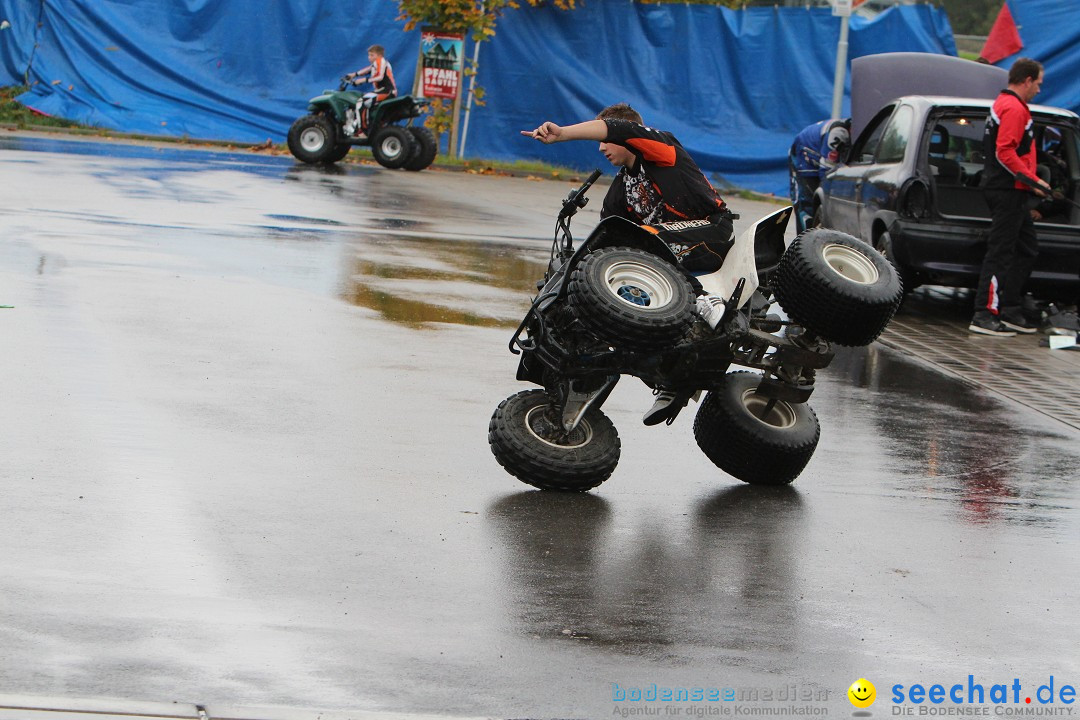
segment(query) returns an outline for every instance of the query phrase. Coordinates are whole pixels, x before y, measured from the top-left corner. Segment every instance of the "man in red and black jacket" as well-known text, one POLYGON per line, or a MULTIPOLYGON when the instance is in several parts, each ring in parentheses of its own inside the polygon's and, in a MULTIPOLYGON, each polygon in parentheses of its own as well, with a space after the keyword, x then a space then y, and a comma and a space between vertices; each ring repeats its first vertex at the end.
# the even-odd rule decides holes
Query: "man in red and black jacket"
MULTIPOLYGON (((612 165, 620 168, 603 202, 601 218, 620 216, 640 225, 649 225, 664 233, 663 237, 675 253, 686 275, 709 273, 718 270, 733 242, 735 217, 688 153, 672 134, 645 126, 640 115, 627 104, 621 103, 602 109, 596 119, 562 127, 548 120, 534 130, 520 132, 545 144, 574 140, 598 141, 600 151, 612 165), (664 223, 680 223, 666 229, 664 223)), ((714 330, 725 315, 724 299, 702 292, 700 284, 693 280, 698 292, 697 312, 714 330)), ((666 420, 686 399, 676 408, 674 393, 659 389, 656 402, 643 419, 648 426, 666 420)))
POLYGON ((1041 64, 1028 58, 1020 58, 1010 68, 1007 88, 1000 93, 993 106, 984 133, 984 151, 985 161, 982 182, 987 203, 991 211, 991 226, 975 299, 975 308, 969 331, 989 336, 1008 337, 1020 333, 1034 333, 1037 328, 1024 317, 1021 308, 1021 291, 1032 270, 1038 249, 1034 224, 1028 205, 1032 195, 1045 196, 1051 192, 1049 185, 1037 176, 1033 126, 1028 104, 1040 90, 1044 72, 1041 64))

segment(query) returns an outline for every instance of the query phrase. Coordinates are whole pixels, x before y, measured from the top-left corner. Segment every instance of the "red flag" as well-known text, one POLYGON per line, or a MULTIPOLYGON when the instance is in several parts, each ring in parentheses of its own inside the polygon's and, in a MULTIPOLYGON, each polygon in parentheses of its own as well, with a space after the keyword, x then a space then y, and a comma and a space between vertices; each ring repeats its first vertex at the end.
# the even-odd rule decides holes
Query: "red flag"
POLYGON ((1018 52, 1024 47, 1007 3, 1004 2, 980 54, 980 58, 991 64, 1018 52))

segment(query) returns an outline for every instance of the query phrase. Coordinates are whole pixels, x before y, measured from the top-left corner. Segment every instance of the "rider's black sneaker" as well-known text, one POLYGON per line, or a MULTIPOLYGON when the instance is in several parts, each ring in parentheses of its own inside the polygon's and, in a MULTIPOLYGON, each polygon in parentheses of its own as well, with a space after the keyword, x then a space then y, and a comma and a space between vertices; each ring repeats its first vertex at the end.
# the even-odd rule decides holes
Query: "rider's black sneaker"
POLYGON ((652 407, 643 416, 643 423, 647 426, 651 426, 659 424, 667 420, 680 407, 674 402, 677 394, 669 391, 661 390, 656 392, 657 398, 652 407))

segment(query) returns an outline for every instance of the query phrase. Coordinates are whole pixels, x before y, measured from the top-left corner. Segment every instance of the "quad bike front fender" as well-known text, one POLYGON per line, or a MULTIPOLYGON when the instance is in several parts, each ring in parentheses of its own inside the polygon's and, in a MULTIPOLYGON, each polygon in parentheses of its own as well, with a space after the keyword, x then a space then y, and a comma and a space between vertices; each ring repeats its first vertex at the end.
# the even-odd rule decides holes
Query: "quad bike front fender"
POLYGON ((342 91, 326 92, 325 94, 309 99, 308 112, 314 114, 322 113, 334 118, 338 123, 344 123, 346 118, 346 109, 353 107, 361 97, 360 93, 342 91))
MULTIPOLYGON (((621 217, 613 216, 604 219, 596 226, 590 235, 577 249, 569 260, 558 268, 559 296, 563 296, 573 270, 586 255, 606 247, 625 247, 639 249, 655 255, 677 267, 679 266, 678 258, 667 244, 654 234, 633 222, 621 217)), ((553 284, 549 280, 548 289, 553 284)))
POLYGON ((658 256, 676 266, 680 265, 678 258, 668 245, 656 234, 635 223, 622 217, 614 216, 603 219, 596 227, 575 254, 575 260, 587 252, 592 252, 601 248, 615 246, 637 248, 658 256))

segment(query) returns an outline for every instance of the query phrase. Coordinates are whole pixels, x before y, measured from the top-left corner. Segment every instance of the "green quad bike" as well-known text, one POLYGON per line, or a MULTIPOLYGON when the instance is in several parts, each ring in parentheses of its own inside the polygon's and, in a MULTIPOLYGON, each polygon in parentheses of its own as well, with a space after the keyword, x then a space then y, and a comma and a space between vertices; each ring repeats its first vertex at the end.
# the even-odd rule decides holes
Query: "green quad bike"
POLYGON ((373 105, 369 112, 367 139, 347 136, 344 129, 347 119, 347 111, 355 107, 362 94, 356 91, 346 89, 353 83, 342 76, 338 90, 327 90, 309 101, 308 114, 296 120, 290 128, 287 138, 289 150, 300 161, 311 164, 334 163, 344 158, 352 147, 370 145, 375 161, 389 169, 423 170, 432 164, 438 152, 438 142, 431 130, 421 125, 412 125, 413 119, 421 116, 430 101, 410 96, 393 97, 373 105))

